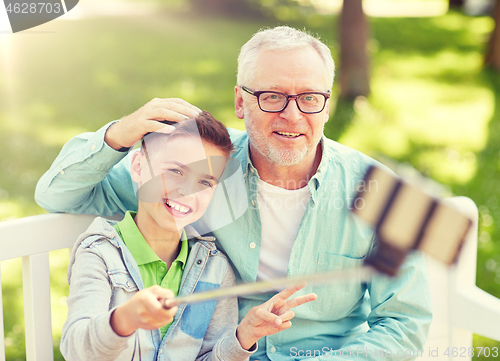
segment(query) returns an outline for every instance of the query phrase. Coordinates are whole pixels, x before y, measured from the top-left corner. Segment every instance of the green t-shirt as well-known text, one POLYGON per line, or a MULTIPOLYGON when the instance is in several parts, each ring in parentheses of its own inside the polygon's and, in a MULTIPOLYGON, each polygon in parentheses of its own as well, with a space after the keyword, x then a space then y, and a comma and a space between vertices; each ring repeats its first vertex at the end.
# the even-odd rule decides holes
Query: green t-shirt
MULTIPOLYGON (((178 256, 172 263, 168 271, 166 263, 159 258, 146 241, 134 222, 136 212, 126 212, 124 219, 116 224, 114 227, 125 244, 130 251, 138 265, 145 288, 155 285, 159 285, 164 288, 169 289, 177 296, 188 255, 189 248, 186 234, 184 230, 181 237, 181 248, 178 256)), ((163 338, 171 324, 171 322, 160 329, 162 338, 163 338)))

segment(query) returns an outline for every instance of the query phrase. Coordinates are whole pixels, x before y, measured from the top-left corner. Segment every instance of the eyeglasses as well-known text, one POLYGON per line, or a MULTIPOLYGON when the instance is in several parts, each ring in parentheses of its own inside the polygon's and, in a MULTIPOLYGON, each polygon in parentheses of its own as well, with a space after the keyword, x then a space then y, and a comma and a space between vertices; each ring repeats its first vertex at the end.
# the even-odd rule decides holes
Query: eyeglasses
POLYGON ((320 113, 325 107, 327 99, 329 99, 330 95, 329 93, 315 92, 307 92, 294 95, 288 95, 283 93, 271 91, 253 91, 244 86, 240 86, 244 91, 256 97, 260 109, 265 112, 273 113, 282 112, 287 106, 290 99, 295 99, 298 109, 302 112, 308 114, 320 113))

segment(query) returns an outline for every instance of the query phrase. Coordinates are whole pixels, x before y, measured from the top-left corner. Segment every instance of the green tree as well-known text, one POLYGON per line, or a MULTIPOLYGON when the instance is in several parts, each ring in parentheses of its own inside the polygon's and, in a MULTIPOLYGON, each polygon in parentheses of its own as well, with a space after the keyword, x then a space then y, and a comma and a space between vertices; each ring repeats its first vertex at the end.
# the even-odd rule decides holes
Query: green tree
POLYGON ((449 8, 461 8, 464 4, 464 0, 449 0, 449 8))
POLYGON ((340 54, 338 75, 340 91, 332 121, 328 123, 325 129, 325 134, 332 139, 338 139, 346 127, 352 120, 355 114, 354 107, 354 100, 360 96, 368 96, 370 93, 370 63, 367 51, 367 43, 369 35, 369 26, 362 7, 362 0, 344 0, 341 14, 339 20, 339 38, 340 54))
POLYGON ((243 17, 250 17, 252 18, 261 17, 263 14, 261 10, 260 1, 252 0, 189 0, 194 11, 203 14, 223 15, 242 18, 243 17))
POLYGON ((490 67, 496 70, 496 71, 500 71, 500 8, 500 1, 496 1, 494 7, 493 14, 493 18, 495 22, 495 25, 490 37, 485 54, 484 62, 485 66, 490 67))
POLYGON ((344 0, 340 20, 339 36, 340 42, 340 69, 339 73, 340 91, 340 97, 347 99, 353 99, 359 96, 368 96, 370 92, 369 59, 366 48, 369 30, 366 18, 362 8, 362 0, 344 0))

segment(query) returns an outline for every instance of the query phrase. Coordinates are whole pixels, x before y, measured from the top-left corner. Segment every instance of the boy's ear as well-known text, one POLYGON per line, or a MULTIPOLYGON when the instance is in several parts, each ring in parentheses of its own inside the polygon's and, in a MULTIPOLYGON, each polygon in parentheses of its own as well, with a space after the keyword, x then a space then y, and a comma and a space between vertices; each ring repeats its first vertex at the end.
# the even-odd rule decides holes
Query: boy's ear
POLYGON ((136 151, 133 155, 132 157, 130 171, 132 180, 139 184, 139 187, 142 183, 142 160, 144 156, 143 155, 141 151, 136 151))

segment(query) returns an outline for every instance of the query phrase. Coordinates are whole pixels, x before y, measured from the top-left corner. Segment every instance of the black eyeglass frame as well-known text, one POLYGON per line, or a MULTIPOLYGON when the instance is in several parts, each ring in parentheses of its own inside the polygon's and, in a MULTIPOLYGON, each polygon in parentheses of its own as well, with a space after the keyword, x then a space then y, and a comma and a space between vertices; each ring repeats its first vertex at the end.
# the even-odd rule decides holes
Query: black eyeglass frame
POLYGON ((308 114, 315 114, 319 113, 323 111, 326 105, 327 100, 331 97, 330 93, 318 92, 306 92, 294 95, 288 95, 280 92, 272 91, 253 91, 245 86, 241 86, 242 90, 256 97, 260 109, 264 112, 271 113, 275 113, 282 112, 288 105, 290 99, 294 99, 298 109, 303 113, 308 114), (300 107, 299 103, 297 102, 297 98, 308 94, 313 94, 320 95, 324 96, 324 103, 321 109, 322 110, 310 112, 308 111, 303 111, 300 107), (276 110, 272 111, 262 109, 260 102, 260 95, 264 93, 272 93, 282 95, 286 97, 286 101, 284 105, 280 110, 276 110))

